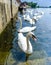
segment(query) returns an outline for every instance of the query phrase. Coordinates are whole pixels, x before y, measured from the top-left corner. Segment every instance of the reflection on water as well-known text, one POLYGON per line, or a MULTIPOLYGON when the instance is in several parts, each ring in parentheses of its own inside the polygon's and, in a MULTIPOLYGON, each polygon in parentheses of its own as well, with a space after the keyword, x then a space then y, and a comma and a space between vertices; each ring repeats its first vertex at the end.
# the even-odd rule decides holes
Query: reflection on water
MULTIPOLYGON (((33 48, 33 54, 29 56, 28 60, 29 61, 25 62, 26 57, 25 53, 21 51, 19 47, 17 42, 18 42, 17 38, 18 39, 17 35, 18 36, 17 30, 19 26, 19 23, 18 25, 19 22, 17 24, 17 20, 15 24, 16 28, 14 29, 17 29, 13 32, 14 38, 14 39, 12 43, 13 43, 13 47, 10 51, 10 53, 7 60, 7 65, 51 65, 51 15, 49 13, 51 9, 47 8, 48 9, 43 8, 45 9, 41 8, 43 9, 40 8, 39 9, 35 9, 35 11, 39 10, 40 11, 44 11, 45 14, 44 14, 42 18, 38 20, 36 24, 37 28, 34 32, 36 34, 37 38, 37 42, 35 42, 32 40, 31 40, 33 48)), ((30 24, 26 22, 23 22, 23 27, 26 26, 30 26, 30 24)), ((24 20, 23 19, 23 21, 24 21, 24 20)))

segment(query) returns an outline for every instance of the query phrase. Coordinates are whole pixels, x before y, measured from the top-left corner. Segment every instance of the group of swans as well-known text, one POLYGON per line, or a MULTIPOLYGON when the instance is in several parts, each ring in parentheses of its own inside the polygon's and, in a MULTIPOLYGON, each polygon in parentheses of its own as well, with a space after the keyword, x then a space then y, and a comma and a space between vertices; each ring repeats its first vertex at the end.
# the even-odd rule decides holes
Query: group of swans
POLYGON ((44 12, 36 12, 33 16, 33 18, 37 20, 42 17, 42 14, 43 16, 44 12))
MULTIPOLYGON (((31 37, 35 42, 37 39, 35 35, 32 31, 34 31, 36 28, 36 26, 32 26, 32 27, 27 26, 22 28, 22 19, 23 18, 19 17, 18 18, 20 22, 20 28, 17 30, 18 34, 18 44, 20 48, 26 55, 26 61, 28 57, 28 56, 33 53, 33 50, 32 45, 29 39, 31 37), (25 37, 23 34, 23 33, 27 33, 25 37)), ((31 19, 29 15, 23 15, 24 19, 32 23, 30 24, 33 24, 32 20, 33 22, 35 20, 37 15, 33 17, 35 18, 33 19, 31 19)), ((35 22, 34 23, 35 25, 35 22)))
POLYGON ((32 18, 31 19, 29 15, 23 15, 24 20, 28 21, 31 25, 33 24, 34 26, 35 22, 35 19, 32 18))
POLYGON ((31 10, 27 10, 27 12, 28 12, 32 15, 33 15, 32 19, 29 14, 24 14, 23 16, 24 20, 28 21, 30 24, 34 25, 38 19, 40 19, 44 13, 45 12, 37 12, 33 14, 33 10, 29 11, 31 10))
POLYGON ((26 61, 28 57, 28 56, 33 53, 33 49, 31 43, 29 39, 30 37, 34 40, 36 41, 36 37, 34 33, 32 31, 36 29, 36 26, 31 27, 29 26, 23 27, 22 29, 22 21, 21 17, 18 17, 20 24, 20 28, 17 30, 18 34, 18 44, 20 48, 26 55, 26 61), (23 34, 23 33, 27 33, 25 37, 23 34))

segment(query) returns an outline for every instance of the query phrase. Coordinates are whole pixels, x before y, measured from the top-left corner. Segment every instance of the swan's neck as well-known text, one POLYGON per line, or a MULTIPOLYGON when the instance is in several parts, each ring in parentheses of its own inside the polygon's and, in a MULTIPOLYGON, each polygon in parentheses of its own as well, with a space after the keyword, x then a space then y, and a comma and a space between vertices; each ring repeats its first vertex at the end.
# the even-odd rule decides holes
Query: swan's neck
POLYGON ((29 41, 30 35, 28 34, 26 35, 27 47, 27 51, 29 48, 29 41))
POLYGON ((22 20, 20 17, 18 18, 20 22, 20 30, 22 27, 22 20))

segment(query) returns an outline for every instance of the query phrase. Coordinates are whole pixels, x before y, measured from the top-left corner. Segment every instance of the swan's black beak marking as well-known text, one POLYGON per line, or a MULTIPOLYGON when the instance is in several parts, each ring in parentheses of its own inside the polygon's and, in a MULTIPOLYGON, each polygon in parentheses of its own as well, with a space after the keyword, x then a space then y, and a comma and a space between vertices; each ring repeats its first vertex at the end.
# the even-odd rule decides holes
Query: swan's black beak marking
POLYGON ((37 39, 35 35, 32 35, 33 40, 37 41, 37 39))

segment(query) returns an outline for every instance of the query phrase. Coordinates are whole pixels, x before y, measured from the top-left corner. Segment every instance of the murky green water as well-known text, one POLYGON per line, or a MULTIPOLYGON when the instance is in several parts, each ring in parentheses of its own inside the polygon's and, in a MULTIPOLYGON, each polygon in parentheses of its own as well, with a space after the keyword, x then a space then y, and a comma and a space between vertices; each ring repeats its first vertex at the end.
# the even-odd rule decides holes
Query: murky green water
POLYGON ((6 59, 6 57, 9 53, 9 52, 12 47, 13 34, 12 33, 12 23, 9 23, 7 27, 5 29, 0 35, 0 65, 3 65, 6 59))
MULTIPOLYGON (((41 8, 39 9, 35 9, 35 11, 39 10, 37 11, 43 11, 44 13, 44 14, 41 19, 38 20, 36 24, 37 28, 34 32, 37 38, 37 42, 35 42, 32 40, 31 40, 33 48, 33 54, 29 56, 28 60, 29 61, 25 62, 26 57, 25 53, 24 53, 20 50, 17 42, 19 41, 17 40, 18 38, 17 28, 19 27, 19 23, 15 23, 14 26, 15 24, 15 28, 14 28, 12 33, 13 33, 14 38, 12 42, 13 46, 13 47, 10 51, 10 53, 5 63, 5 65, 51 65, 51 13, 50 15, 51 9, 47 8, 48 9, 44 8, 45 9, 41 8)), ((23 22, 23 27, 26 26, 30 26, 30 24, 26 22, 23 22)), ((24 21, 24 20, 23 19, 23 21, 24 21)), ((16 20, 16 22, 17 22, 17 21, 16 20)))

